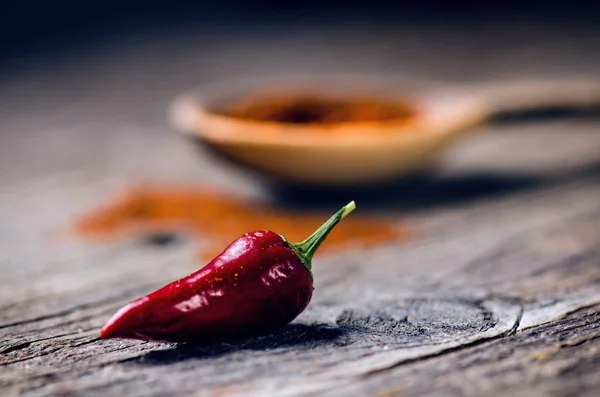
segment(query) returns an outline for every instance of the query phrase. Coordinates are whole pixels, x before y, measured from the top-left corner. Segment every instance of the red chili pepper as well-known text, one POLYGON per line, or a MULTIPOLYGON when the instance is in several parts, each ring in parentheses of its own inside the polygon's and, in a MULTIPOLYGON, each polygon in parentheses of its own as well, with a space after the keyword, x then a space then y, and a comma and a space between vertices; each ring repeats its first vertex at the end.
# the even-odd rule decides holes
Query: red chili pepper
POLYGON ((102 338, 122 338, 149 341, 187 341, 212 340, 256 334, 287 324, 298 316, 307 306, 312 296, 313 286, 311 263, 313 255, 335 225, 356 207, 352 201, 336 213, 306 240, 300 243, 291 243, 275 232, 262 230, 244 234, 228 246, 223 252, 204 267, 188 276, 165 286, 121 308, 102 329, 100 334, 102 338))

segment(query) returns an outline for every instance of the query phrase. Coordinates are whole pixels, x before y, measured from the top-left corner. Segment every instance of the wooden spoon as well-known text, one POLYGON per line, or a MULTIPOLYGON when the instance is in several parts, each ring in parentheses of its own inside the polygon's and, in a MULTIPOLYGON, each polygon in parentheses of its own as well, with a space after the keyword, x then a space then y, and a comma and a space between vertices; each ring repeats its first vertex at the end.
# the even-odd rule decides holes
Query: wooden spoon
POLYGON ((182 95, 174 101, 169 115, 173 125, 195 141, 210 148, 226 158, 269 177, 294 183, 322 185, 359 185, 385 181, 415 172, 433 163, 440 152, 475 127, 499 115, 516 112, 558 108, 583 109, 600 105, 600 80, 579 79, 575 80, 521 81, 472 85, 447 85, 401 80, 397 78, 382 78, 358 76, 328 76, 320 77, 249 80, 239 82, 215 84, 182 95), (343 123, 333 126, 314 124, 291 124, 249 120, 222 115, 215 112, 224 104, 241 97, 276 87, 291 92, 295 90, 316 90, 321 92, 350 95, 363 95, 409 99, 417 109, 418 115, 409 121, 343 123))

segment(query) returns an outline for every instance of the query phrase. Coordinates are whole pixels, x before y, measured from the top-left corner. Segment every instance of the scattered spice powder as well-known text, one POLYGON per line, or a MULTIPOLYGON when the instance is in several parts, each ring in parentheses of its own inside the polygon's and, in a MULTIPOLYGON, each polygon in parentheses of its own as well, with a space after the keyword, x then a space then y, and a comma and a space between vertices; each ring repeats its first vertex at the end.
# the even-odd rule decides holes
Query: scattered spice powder
MULTIPOLYGON (((321 225, 328 213, 317 213, 291 212, 281 209, 259 205, 233 198, 221 193, 205 189, 181 186, 158 186, 154 185, 134 188, 103 206, 79 218, 73 225, 75 233, 89 238, 100 239, 112 239, 134 235, 157 235, 179 231, 185 231, 201 241, 203 248, 197 257, 203 261, 211 259, 222 251, 230 241, 249 231, 264 229, 276 231, 284 235, 291 241, 302 241, 321 225)), ((354 215, 346 220, 343 227, 336 228, 322 246, 322 250, 335 250, 350 245, 370 246, 386 242, 402 240, 406 237, 406 232, 394 222, 358 215, 354 215)))
POLYGON ((378 122, 408 120, 415 115, 415 108, 407 102, 381 98, 359 97, 338 97, 330 95, 305 93, 263 93, 248 96, 223 107, 218 113, 232 117, 243 118, 251 120, 298 124, 331 124, 351 122, 378 122))

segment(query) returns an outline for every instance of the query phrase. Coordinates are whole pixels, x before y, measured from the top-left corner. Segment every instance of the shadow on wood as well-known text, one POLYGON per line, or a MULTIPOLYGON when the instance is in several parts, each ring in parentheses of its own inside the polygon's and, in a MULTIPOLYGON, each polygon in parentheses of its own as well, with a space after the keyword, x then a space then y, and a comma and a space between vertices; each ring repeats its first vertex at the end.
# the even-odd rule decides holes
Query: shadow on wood
POLYGON ((297 324, 290 324, 282 328, 266 335, 223 342, 215 342, 206 344, 196 343, 189 343, 178 345, 174 348, 167 350, 153 351, 143 356, 125 360, 122 362, 146 365, 167 365, 172 363, 194 359, 211 359, 239 351, 264 351, 292 347, 306 349, 312 349, 344 342, 340 341, 346 332, 343 328, 320 324, 311 325, 297 324))
POLYGON ((600 175, 600 162, 568 172, 552 176, 481 173, 476 172, 447 177, 436 175, 433 171, 388 183, 356 188, 324 187, 310 187, 278 183, 267 185, 276 204, 288 207, 330 209, 336 208, 350 197, 359 203, 362 208, 396 211, 419 209, 429 209, 452 203, 467 203, 494 197, 504 196, 538 188, 556 185, 570 180, 596 176, 600 175))

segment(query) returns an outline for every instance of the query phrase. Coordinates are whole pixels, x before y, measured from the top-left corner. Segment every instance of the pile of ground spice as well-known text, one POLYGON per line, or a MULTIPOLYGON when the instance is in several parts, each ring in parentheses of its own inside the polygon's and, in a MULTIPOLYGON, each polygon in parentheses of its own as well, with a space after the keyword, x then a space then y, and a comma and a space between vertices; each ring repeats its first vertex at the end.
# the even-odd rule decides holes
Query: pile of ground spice
POLYGON ((221 108, 218 113, 228 116, 252 120, 298 124, 331 124, 353 122, 378 122, 408 120, 415 115, 415 108, 407 102, 396 101, 382 98, 356 97, 338 97, 330 95, 304 93, 264 93, 247 96, 221 108))
MULTIPOLYGON (((199 239, 201 248, 199 256, 203 261, 211 259, 218 254, 232 241, 244 233, 261 229, 268 229, 284 235, 289 241, 298 242, 304 240, 330 216, 329 212, 317 213, 291 212, 287 210, 252 203, 231 197, 221 193, 205 189, 180 186, 145 186, 135 188, 116 198, 76 220, 73 226, 76 233, 86 237, 98 239, 112 239, 134 235, 152 236, 181 231, 187 232, 199 239)), ((322 251, 340 249, 349 246, 370 246, 392 241, 404 240, 406 232, 394 222, 354 214, 344 221, 344 226, 334 229, 322 246, 322 251)))

